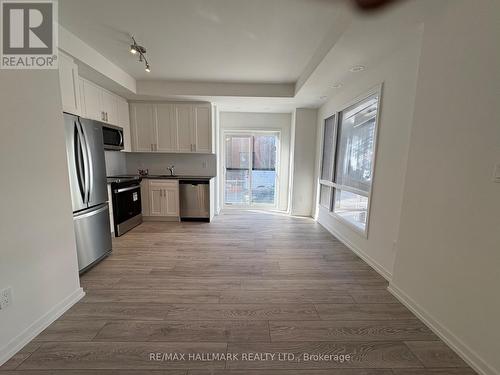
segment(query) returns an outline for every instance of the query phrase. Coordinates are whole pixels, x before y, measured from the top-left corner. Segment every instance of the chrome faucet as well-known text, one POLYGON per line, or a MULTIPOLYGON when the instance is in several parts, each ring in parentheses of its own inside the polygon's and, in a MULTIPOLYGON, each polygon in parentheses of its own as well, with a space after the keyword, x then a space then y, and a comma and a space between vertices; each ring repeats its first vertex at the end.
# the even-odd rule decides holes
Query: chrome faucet
POLYGON ((175 167, 176 166, 172 165, 169 167, 166 168, 170 171, 170 175, 172 176, 175 176, 175 167))

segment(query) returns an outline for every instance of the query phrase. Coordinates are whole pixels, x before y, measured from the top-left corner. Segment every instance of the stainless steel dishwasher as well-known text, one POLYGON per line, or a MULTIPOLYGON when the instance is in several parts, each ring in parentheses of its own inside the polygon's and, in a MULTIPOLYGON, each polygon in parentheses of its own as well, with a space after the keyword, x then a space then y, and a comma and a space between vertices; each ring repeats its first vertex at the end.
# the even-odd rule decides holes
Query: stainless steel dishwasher
POLYGON ((179 180, 180 210, 180 216, 181 220, 187 220, 210 221, 210 206, 209 185, 209 181, 200 179, 201 180, 179 180))

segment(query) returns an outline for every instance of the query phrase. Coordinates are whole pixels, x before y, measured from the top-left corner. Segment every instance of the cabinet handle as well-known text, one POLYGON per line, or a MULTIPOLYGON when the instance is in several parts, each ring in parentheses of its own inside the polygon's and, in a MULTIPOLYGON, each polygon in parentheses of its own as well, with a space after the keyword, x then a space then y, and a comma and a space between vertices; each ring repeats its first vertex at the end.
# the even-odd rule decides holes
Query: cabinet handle
POLYGON ((105 112, 105 117, 107 123, 108 121, 108 114, 109 113, 105 112))

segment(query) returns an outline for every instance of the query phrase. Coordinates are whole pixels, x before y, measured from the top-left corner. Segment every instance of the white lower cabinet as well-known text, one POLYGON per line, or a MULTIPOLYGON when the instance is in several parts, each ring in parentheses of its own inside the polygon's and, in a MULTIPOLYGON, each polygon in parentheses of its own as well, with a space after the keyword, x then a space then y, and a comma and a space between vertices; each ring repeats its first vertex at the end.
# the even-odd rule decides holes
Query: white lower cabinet
POLYGON ((143 215, 147 217, 158 219, 163 219, 167 220, 171 219, 178 220, 180 215, 179 206, 179 186, 177 180, 149 180, 147 188, 148 191, 147 196, 147 208, 143 206, 143 215), (145 212, 148 215, 144 215, 145 212))

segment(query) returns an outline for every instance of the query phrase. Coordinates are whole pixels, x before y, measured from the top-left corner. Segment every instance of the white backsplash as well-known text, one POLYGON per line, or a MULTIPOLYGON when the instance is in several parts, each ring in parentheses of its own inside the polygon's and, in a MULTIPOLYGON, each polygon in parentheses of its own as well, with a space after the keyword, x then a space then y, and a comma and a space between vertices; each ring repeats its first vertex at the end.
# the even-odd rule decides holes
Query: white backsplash
POLYGON ((126 156, 124 152, 112 151, 105 151, 106 173, 107 176, 114 176, 127 174, 126 161, 126 156))
POLYGON ((152 153, 121 152, 115 151, 106 151, 105 154, 107 176, 112 176, 130 174, 137 174, 139 169, 149 169, 149 174, 168 174, 167 166, 175 165, 175 171, 177 175, 212 176, 216 176, 217 162, 216 155, 212 154, 184 154, 152 153))

